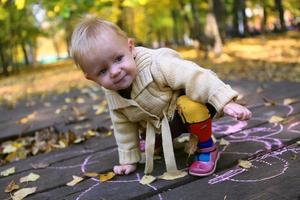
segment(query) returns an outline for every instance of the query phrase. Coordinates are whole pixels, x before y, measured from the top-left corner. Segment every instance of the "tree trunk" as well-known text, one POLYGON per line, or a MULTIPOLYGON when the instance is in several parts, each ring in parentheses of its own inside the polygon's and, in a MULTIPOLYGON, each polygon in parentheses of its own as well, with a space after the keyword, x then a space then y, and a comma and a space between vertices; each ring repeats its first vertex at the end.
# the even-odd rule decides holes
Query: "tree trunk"
POLYGON ((21 45, 23 53, 25 64, 26 65, 28 66, 30 64, 29 61, 28 54, 26 49, 26 45, 23 41, 21 44, 21 45))
POLYGON ((180 9, 183 11, 183 17, 184 21, 186 24, 188 28, 189 32, 189 36, 192 38, 194 38, 193 35, 193 28, 192 23, 188 16, 187 12, 185 12, 185 4, 183 0, 179 0, 180 9))
POLYGON ((178 46, 180 44, 179 39, 178 24, 178 17, 179 13, 177 9, 172 9, 171 12, 174 26, 173 24, 173 37, 175 45, 178 46))
POLYGON ((219 32, 218 25, 216 21, 216 19, 213 13, 211 12, 209 12, 206 17, 206 22, 204 32, 207 39, 208 44, 206 44, 213 47, 213 49, 214 53, 217 57, 221 55, 222 49, 222 40, 219 32))
POLYGON ((4 76, 8 76, 9 74, 8 68, 9 64, 6 58, 7 58, 5 51, 2 44, 0 44, 0 56, 2 68, 3 70, 2 69, 2 73, 4 76))
POLYGON ((221 38, 223 42, 225 42, 226 34, 226 11, 225 7, 224 0, 213 0, 212 3, 213 14, 214 14, 218 28, 220 35, 221 38))
POLYGON ((280 26, 280 30, 281 32, 285 32, 286 31, 286 27, 284 19, 284 10, 282 4, 282 0, 275 0, 275 4, 277 9, 279 13, 280 26))
POLYGON ((246 18, 245 9, 245 1, 243 0, 234 0, 233 11, 234 15, 233 24, 233 34, 236 36, 243 36, 248 35, 247 16, 246 18))
POLYGON ((264 35, 266 32, 266 27, 268 15, 267 11, 267 7, 266 0, 264 0, 262 1, 263 7, 263 17, 261 21, 261 33, 264 35))

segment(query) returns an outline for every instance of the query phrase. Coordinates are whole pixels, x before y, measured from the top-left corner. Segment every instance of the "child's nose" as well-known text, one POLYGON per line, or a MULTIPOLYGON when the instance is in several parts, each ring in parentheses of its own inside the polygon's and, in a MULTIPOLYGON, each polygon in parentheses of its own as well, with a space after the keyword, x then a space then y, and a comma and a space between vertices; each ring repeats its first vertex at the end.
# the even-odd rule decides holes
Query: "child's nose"
POLYGON ((116 77, 120 74, 121 70, 121 68, 119 67, 111 67, 110 74, 112 78, 116 77))

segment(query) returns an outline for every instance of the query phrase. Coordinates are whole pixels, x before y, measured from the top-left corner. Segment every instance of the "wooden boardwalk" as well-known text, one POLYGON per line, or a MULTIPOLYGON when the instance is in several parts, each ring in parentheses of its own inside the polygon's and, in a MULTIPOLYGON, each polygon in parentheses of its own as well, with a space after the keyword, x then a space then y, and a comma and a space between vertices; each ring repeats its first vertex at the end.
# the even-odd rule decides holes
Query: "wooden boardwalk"
MULTIPOLYGON (((215 174, 202 178, 187 176, 180 179, 170 181, 159 179, 148 185, 141 185, 139 181, 143 175, 144 164, 139 165, 137 172, 127 176, 116 176, 112 180, 102 183, 96 178, 87 178, 74 186, 67 186, 66 183, 72 180, 72 175, 83 176, 83 172, 91 172, 104 173, 112 170, 113 166, 118 163, 117 149, 114 138, 108 132, 111 126, 107 110, 97 116, 93 107, 103 101, 103 93, 99 90, 92 88, 81 91, 76 90, 69 93, 45 99, 41 101, 23 102, 12 110, 1 108, 0 125, 0 143, 23 136, 30 135, 46 130, 52 134, 64 133, 70 130, 78 135, 89 129, 97 130, 100 134, 80 144, 75 144, 63 149, 57 150, 0 166, 0 172, 14 166, 16 173, 0 178, 0 199, 11 199, 10 194, 4 192, 7 185, 13 180, 23 188, 37 187, 37 191, 24 199, 38 200, 55 199, 97 200, 102 199, 155 199, 159 200, 188 199, 237 200, 235 199, 252 200, 300 200, 300 145, 296 143, 300 138, 300 84, 287 82, 273 83, 264 83, 245 81, 237 81, 229 83, 243 95, 241 102, 246 104, 254 114, 250 121, 238 121, 225 117, 214 121, 213 126, 214 134, 218 141, 222 138, 229 141, 229 145, 219 147, 221 155, 215 174), (32 171, 41 177, 35 182, 19 183, 21 177, 27 176, 32 171), (253 166, 249 169, 245 169, 238 166, 238 160, 249 160, 253 166), (19 120, 33 113, 35 118, 30 119, 28 123, 18 123, 19 120), (285 119, 279 123, 272 123, 268 120, 273 116, 278 116, 285 119), (284 105, 283 101, 289 98, 295 99, 290 104, 284 105), (46 164, 44 168, 34 169, 34 164, 46 164)), ((177 149, 175 153, 177 158, 177 163, 180 169, 186 169, 187 156, 182 149, 177 149)), ((159 177, 165 170, 163 159, 155 161, 154 175, 159 177)))

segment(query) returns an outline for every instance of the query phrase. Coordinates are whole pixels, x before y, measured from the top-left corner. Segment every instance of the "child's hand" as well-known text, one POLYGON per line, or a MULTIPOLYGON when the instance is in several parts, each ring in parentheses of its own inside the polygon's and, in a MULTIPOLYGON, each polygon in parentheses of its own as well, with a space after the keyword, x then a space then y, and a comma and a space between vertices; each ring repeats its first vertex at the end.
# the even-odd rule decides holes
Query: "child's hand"
POLYGON ((136 170, 136 164, 128 164, 124 165, 118 165, 114 166, 113 170, 115 174, 121 175, 125 174, 127 175, 136 170))
POLYGON ((223 111, 226 114, 235 118, 239 120, 245 120, 250 119, 252 115, 251 111, 247 108, 241 105, 234 102, 230 102, 224 106, 223 111))

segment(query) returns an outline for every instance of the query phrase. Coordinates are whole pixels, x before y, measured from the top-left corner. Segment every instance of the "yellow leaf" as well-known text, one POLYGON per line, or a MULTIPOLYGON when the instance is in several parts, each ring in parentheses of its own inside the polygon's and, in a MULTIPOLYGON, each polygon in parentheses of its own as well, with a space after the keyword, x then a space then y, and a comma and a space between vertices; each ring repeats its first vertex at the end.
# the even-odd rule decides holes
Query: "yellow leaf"
POLYGON ((73 176, 73 180, 67 183, 66 185, 69 186, 73 186, 77 184, 83 180, 84 180, 84 178, 76 176, 73 175, 72 178, 73 176))
POLYGON ((285 100, 284 98, 283 104, 285 105, 289 105, 294 103, 298 101, 298 99, 294 98, 286 98, 285 100))
POLYGON ((18 149, 17 148, 11 144, 7 144, 9 145, 4 146, 4 148, 2 152, 2 153, 7 154, 14 152, 18 149))
POLYGON ((284 120, 284 118, 277 116, 273 115, 275 116, 273 116, 269 119, 269 123, 278 123, 284 120))
POLYGON ((101 102, 100 105, 97 105, 93 106, 93 108, 95 111, 95 115, 99 115, 106 111, 107 107, 107 100, 106 102, 105 100, 101 102))
POLYGON ((300 140, 296 142, 298 146, 299 145, 300 146, 300 140))
POLYGON ((97 177, 100 175, 98 173, 92 172, 88 172, 83 174, 87 177, 97 177))
POLYGON ((56 109, 55 112, 55 114, 60 114, 61 110, 62 109, 56 109))
POLYGON ((170 172, 166 172, 162 175, 158 177, 161 179, 168 180, 172 180, 176 179, 181 178, 187 175, 187 172, 178 170, 176 171, 170 172))
POLYGON ((36 117, 37 112, 34 112, 30 114, 25 117, 22 118, 16 123, 20 124, 24 124, 28 123, 28 122, 36 117))
POLYGON ((149 184, 155 181, 157 179, 153 176, 149 175, 144 175, 140 181, 139 183, 143 185, 149 184))
POLYGON ((35 169, 42 169, 47 167, 50 165, 47 163, 34 163, 30 165, 35 169))
POLYGON ((22 10, 25 6, 25 0, 15 0, 15 3, 17 10, 22 10))
POLYGON ((13 180, 6 186, 5 191, 7 193, 11 192, 20 188, 19 185, 16 184, 14 180, 13 180))
POLYGON ((239 164, 238 165, 243 168, 248 169, 252 167, 252 163, 249 161, 243 160, 239 160, 239 164))
POLYGON ((76 101, 78 104, 82 104, 86 102, 85 101, 83 98, 79 97, 76 99, 76 101))
POLYGON ((30 173, 30 174, 24 177, 20 178, 20 183, 27 182, 32 182, 38 180, 40 177, 40 175, 34 173, 30 173))
POLYGON ((100 182, 105 182, 111 179, 115 176, 115 173, 113 172, 109 172, 105 174, 100 174, 99 177, 100 182))
POLYGON ((15 167, 10 167, 12 168, 9 168, 5 170, 0 173, 1 176, 8 176, 15 173, 16 170, 15 167))
POLYGON ((19 190, 13 194, 12 199, 15 200, 21 200, 25 198, 27 196, 35 192, 37 188, 38 187, 34 187, 30 188, 24 188, 19 190))
POLYGON ((85 139, 81 137, 77 138, 75 141, 74 139, 74 143, 77 143, 75 144, 83 142, 85 139))
POLYGON ((224 146, 226 146, 230 144, 230 142, 222 138, 221 139, 219 143, 219 145, 224 146))
POLYGON ((179 136, 177 139, 178 142, 181 143, 188 142, 190 139, 190 135, 186 135, 188 134, 184 135, 182 133, 182 136, 179 136))
POLYGON ((256 93, 260 94, 261 93, 264 91, 263 88, 259 87, 256 89, 256 93))

